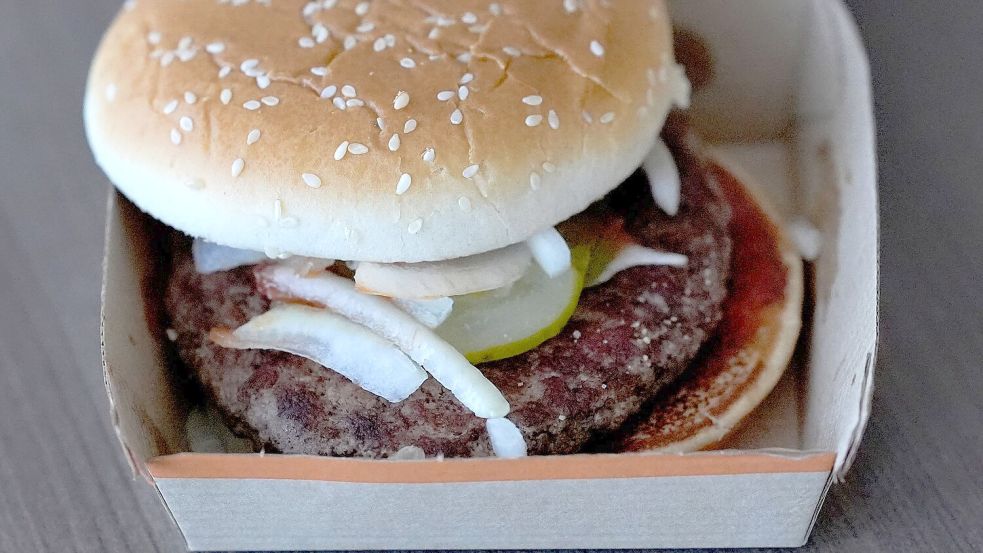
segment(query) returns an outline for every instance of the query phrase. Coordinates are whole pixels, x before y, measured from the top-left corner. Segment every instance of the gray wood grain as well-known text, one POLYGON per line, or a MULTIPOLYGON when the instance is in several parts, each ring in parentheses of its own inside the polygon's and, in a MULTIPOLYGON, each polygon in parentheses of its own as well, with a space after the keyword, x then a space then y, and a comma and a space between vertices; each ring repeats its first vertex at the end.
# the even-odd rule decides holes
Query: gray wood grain
MULTIPOLYGON (((983 551, 983 440, 980 435, 983 407, 979 382, 983 372, 983 298, 976 289, 983 271, 983 194, 981 179, 983 144, 983 3, 973 0, 930 3, 855 0, 853 4, 872 50, 880 125, 883 233, 883 327, 873 419, 854 471, 829 497, 808 551, 983 551)), ((0 552, 80 551, 85 552, 182 551, 182 541, 148 485, 133 481, 122 461, 108 421, 99 365, 97 323, 105 180, 90 160, 79 117, 87 61, 118 5, 117 1, 0 0, 0 295, 0 552)))

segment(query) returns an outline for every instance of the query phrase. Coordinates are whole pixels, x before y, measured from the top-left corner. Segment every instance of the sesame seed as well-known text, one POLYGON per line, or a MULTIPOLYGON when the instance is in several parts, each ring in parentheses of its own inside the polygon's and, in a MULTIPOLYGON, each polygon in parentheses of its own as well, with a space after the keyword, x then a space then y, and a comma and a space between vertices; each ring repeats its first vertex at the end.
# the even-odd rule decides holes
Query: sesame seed
POLYGON ((461 101, 463 101, 467 99, 469 95, 469 90, 467 86, 460 86, 458 90, 458 95, 461 101))
POLYGON ((400 65, 404 68, 411 69, 416 67, 416 63, 412 58, 405 57, 400 60, 400 65))
POLYGON ((191 132, 194 126, 191 118, 187 116, 182 116, 179 121, 179 124, 182 130, 186 132, 191 132))
POLYGON ((170 139, 173 144, 177 145, 181 144, 182 136, 178 129, 171 129, 170 134, 170 139))
POLYGON ((406 135, 414 131, 417 127, 417 121, 414 119, 408 119, 404 125, 403 131, 406 135))
POLYGON ((573 13, 577 11, 577 0, 564 0, 563 5, 565 10, 568 14, 573 13))
POLYGON ((258 110, 261 106, 261 102, 254 100, 250 100, 243 104, 244 108, 251 111, 258 110))
POLYGON ((472 54, 469 52, 463 52, 456 57, 457 61, 464 64, 470 63, 472 59, 472 54))
POLYGON ((175 56, 172 52, 166 52, 161 56, 160 60, 160 64, 162 67, 166 67, 173 63, 175 56))
POLYGON ((381 117, 377 117, 376 119, 376 123, 377 127, 381 130, 385 130, 385 126, 384 121, 381 117))
POLYGON ((266 96, 261 99, 262 103, 268 106, 274 106, 278 105, 280 101, 278 97, 274 96, 266 96))
POLYGON ((338 161, 342 160, 345 156, 348 150, 349 145, 350 145, 349 141, 343 141, 337 148, 334 154, 334 159, 338 161))
POLYGON ((436 40, 440 35, 440 29, 436 27, 432 27, 428 33, 428 38, 431 40, 436 40))
POLYGON ((240 70, 244 73, 248 73, 252 70, 257 67, 259 63, 259 59, 254 59, 250 58, 252 59, 247 59, 242 62, 240 66, 240 70))
POLYGON ((242 171, 243 171, 245 162, 242 158, 238 158, 233 161, 231 168, 231 174, 233 177, 237 177, 241 175, 242 171))
POLYGON ((343 44, 345 50, 350 50, 357 45, 357 38, 353 35, 349 35, 344 39, 343 44))
POLYGON ((329 37, 330 33, 326 27, 320 23, 316 23, 312 28, 312 33, 317 43, 322 43, 326 41, 329 37))
POLYGON ((367 14, 370 6, 370 2, 364 1, 356 5, 355 10, 356 15, 363 16, 367 14))
POLYGON ((599 57, 603 57, 605 53, 604 46, 600 42, 596 40, 592 40, 590 44, 590 50, 595 56, 599 57))
POLYGON ((399 134, 393 134, 388 143, 388 147, 390 151, 394 152, 398 150, 401 142, 399 134))
POLYGON ((558 114, 552 108, 548 113, 548 123, 551 129, 555 130, 559 129, 560 123, 558 114))
POLYGON ((107 85, 105 89, 105 96, 108 102, 114 102, 116 98, 118 89, 117 85, 111 83, 111 84, 107 85))
POLYGON ((253 129, 248 133, 246 141, 247 145, 251 145, 256 143, 261 137, 261 131, 258 129, 253 129))
POLYGON ((267 75, 260 75, 256 77, 256 82, 257 86, 261 89, 265 89, 269 87, 271 83, 271 78, 267 75))
POLYGON ((540 125, 543 120, 543 116, 538 114, 533 114, 535 115, 530 115, 525 118, 525 124, 530 127, 536 127, 540 125))
POLYGON ((384 50, 387 46, 386 41, 384 37, 379 37, 374 41, 373 46, 373 50, 376 52, 380 52, 384 50))
POLYGON ((334 85, 330 85, 322 89, 320 96, 323 99, 327 99, 333 97, 337 91, 337 87, 334 85))
POLYGON ((465 212, 470 211, 471 207, 471 202, 469 198, 462 196, 458 199, 458 204, 460 209, 465 212))
POLYGON ((346 103, 344 99, 340 97, 336 97, 333 99, 333 103, 335 107, 341 110, 345 110, 347 106, 346 107, 346 103))
POLYGON ((223 65, 225 66, 222 66, 218 73, 218 75, 219 79, 223 79, 228 76, 231 72, 232 71, 232 67, 227 65, 223 65))
POLYGON ((530 188, 533 190, 539 190, 541 183, 541 178, 539 174, 535 172, 531 172, 529 180, 530 184, 530 188))
POLYGON ((423 152, 422 159, 429 163, 433 162, 435 159, 435 149, 427 147, 423 152))
POLYGON ((188 104, 195 104, 197 100, 197 97, 195 93, 188 91, 184 93, 184 101, 188 104))
POLYGON ((218 54, 222 53, 225 49, 225 44, 221 42, 213 42, 205 46, 206 53, 214 54, 218 54))
POLYGON ((365 105, 364 101, 360 99, 355 98, 351 98, 346 101, 346 106, 349 107, 361 107, 365 105))
POLYGON ((542 167, 544 171, 548 173, 552 173, 556 171, 557 168, 555 164, 552 163, 547 161, 542 164, 542 167))
POLYGON ((228 105, 232 98, 232 91, 228 88, 224 88, 220 93, 220 100, 223 105, 228 105))
POLYGON ((163 113, 168 115, 174 112, 177 108, 179 104, 178 100, 170 100, 163 108, 163 113))
POLYGON ((351 85, 345 85, 340 89, 343 95, 348 98, 352 98, 357 96, 357 92, 355 88, 351 85))
POLYGON ((302 48, 313 48, 315 45, 315 40, 310 37, 301 37, 298 41, 298 45, 302 48))
POLYGON ((394 47, 396 43, 396 39, 395 35, 391 34, 387 34, 383 37, 385 40, 386 46, 389 47, 394 47))
POLYGON ((356 32, 363 33, 369 33, 375 29, 375 24, 371 22, 364 22, 356 28, 356 32))
POLYGON ((603 124, 608 124, 612 123, 615 119, 615 112, 608 112, 603 114, 599 120, 603 124))
POLYGON ((301 176, 304 183, 308 186, 312 188, 320 188, 322 185, 322 179, 315 174, 311 173, 303 173, 301 176))
POLYGON ((459 82, 459 84, 464 85, 468 84, 474 80, 474 75, 471 73, 465 73, 461 78, 459 82))
POLYGON ((469 179, 473 178, 477 174, 479 170, 479 165, 475 164, 476 165, 471 165, 465 168, 462 174, 463 177, 469 179))
POLYGON ((541 96, 537 95, 530 95, 523 98, 522 101, 524 104, 532 106, 538 106, 542 104, 543 100, 541 96))
POLYGON ((348 147, 348 152, 354 155, 361 155, 367 153, 369 150, 369 148, 363 144, 359 143, 351 143, 348 147))
POLYGON ((395 97, 393 103, 394 109, 399 110, 403 109, 408 105, 410 101, 410 97, 408 93, 404 91, 399 91, 395 97))
POLYGON ((502 48, 502 51, 506 54, 510 56, 515 57, 521 56, 521 51, 514 47, 508 46, 502 48))
POLYGON ((461 22, 468 25, 472 25, 478 21, 477 15, 472 12, 467 12, 461 16, 461 22))
POLYGON ((450 90, 439 91, 436 97, 440 101, 447 101, 454 97, 454 92, 450 90))
POLYGON ((403 173, 398 180, 395 191, 397 195, 401 195, 405 193, 410 187, 412 183, 412 177, 407 173, 403 173))
POLYGON ((458 125, 462 123, 463 119, 463 114, 460 109, 455 109, 452 113, 450 117, 450 122, 454 125, 458 125))
POLYGON ((416 219, 408 225, 407 230, 408 234, 417 234, 422 228, 423 223, 422 219, 416 219))

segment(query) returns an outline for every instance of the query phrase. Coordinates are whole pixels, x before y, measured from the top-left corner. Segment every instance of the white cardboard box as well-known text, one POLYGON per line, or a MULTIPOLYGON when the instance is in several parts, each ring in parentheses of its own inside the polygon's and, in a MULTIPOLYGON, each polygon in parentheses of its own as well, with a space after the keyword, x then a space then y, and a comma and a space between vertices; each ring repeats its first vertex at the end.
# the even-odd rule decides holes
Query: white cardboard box
POLYGON ((810 219, 823 233, 823 252, 814 266, 814 316, 806 362, 793 368, 744 431, 730 441, 730 450, 683 455, 583 455, 512 460, 376 461, 277 455, 192 454, 187 452, 184 423, 188 408, 165 361, 162 332, 146 322, 145 286, 154 269, 146 217, 113 193, 107 225, 102 324, 104 367, 114 424, 131 466, 156 486, 192 550, 620 548, 793 546, 805 544, 830 484, 848 470, 868 417, 877 333, 878 237, 874 132, 869 69, 861 41, 847 8, 837 0, 676 0, 672 5, 676 23, 705 39, 715 60, 715 80, 694 98, 694 119, 703 134, 715 141, 719 158, 737 163, 756 181, 767 186, 784 216, 810 219))

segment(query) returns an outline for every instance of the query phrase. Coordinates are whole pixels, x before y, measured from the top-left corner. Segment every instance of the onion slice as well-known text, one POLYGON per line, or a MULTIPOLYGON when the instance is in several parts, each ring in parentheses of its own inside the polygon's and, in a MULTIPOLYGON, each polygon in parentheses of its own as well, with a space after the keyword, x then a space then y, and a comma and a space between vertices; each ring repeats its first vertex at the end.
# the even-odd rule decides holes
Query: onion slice
POLYGON ((449 296, 456 296, 502 288, 519 280, 526 272, 531 263, 531 254, 523 244, 516 244, 505 248, 467 257, 435 262, 407 263, 391 263, 387 264, 364 262, 358 264, 354 277, 358 290, 372 294, 405 299, 430 299, 449 296))
POLYGON ((210 336, 213 341, 223 347, 235 349, 268 349, 286 352, 309 359, 341 374, 366 390, 392 402, 402 401, 418 389, 427 377, 426 373, 397 348, 368 329, 326 310, 300 305, 280 305, 254 318, 236 330, 213 329, 210 336))
POLYGON ((514 423, 505 418, 496 418, 486 420, 486 427, 493 450, 496 456, 502 458, 519 458, 527 456, 527 446, 521 433, 514 423))
POLYGON ((681 199, 681 179, 677 165, 668 147, 663 141, 659 139, 642 164, 650 184, 652 196, 656 204, 667 214, 671 216, 677 215, 680 207, 681 199))
POLYGON ((192 254, 196 270, 201 274, 207 274, 234 269, 243 266, 256 264, 268 260, 266 253, 229 247, 216 244, 199 239, 195 239, 192 245, 192 254))
POLYGON ((549 228, 538 233, 527 240, 527 244, 537 263, 551 279, 563 274, 570 269, 572 260, 570 249, 563 237, 555 228, 549 228))
POLYGON ((417 300, 393 299, 393 303, 409 314, 414 318, 428 327, 432 329, 438 327, 450 317, 454 304, 454 300, 449 297, 444 297, 427 300, 417 300))
POLYGON ((482 418, 499 418, 508 414, 510 407, 502 393, 459 352, 424 325, 386 299, 358 292, 352 281, 330 273, 326 273, 304 278, 288 267, 281 265, 270 265, 259 269, 256 274, 260 290, 272 299, 286 300, 297 299, 326 307, 353 321, 366 327, 394 344, 408 356, 422 366, 466 407, 482 418))
POLYGON ((603 269, 599 275, 587 286, 591 287, 605 283, 618 273, 629 268, 641 266, 659 266, 684 267, 688 262, 688 257, 681 254, 660 251, 635 244, 624 246, 603 269))

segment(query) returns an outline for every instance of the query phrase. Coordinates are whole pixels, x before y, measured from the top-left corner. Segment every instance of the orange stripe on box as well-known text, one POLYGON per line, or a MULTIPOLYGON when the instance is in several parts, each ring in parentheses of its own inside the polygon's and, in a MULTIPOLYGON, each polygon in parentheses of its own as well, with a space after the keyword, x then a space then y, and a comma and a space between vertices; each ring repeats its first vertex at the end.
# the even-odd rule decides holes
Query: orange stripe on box
POLYGON ((269 455, 204 454, 182 453, 149 459, 148 468, 153 478, 279 479, 357 483, 403 484, 596 479, 756 474, 773 473, 810 473, 831 472, 836 454, 825 452, 796 457, 765 454, 605 455, 543 456, 509 460, 499 459, 464 459, 413 461, 368 460, 292 455, 269 455))

